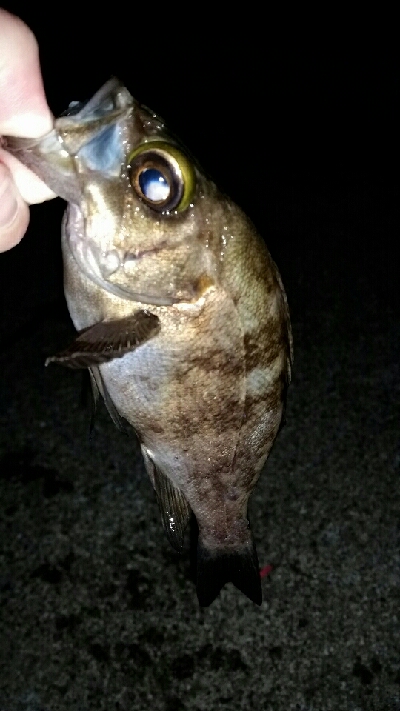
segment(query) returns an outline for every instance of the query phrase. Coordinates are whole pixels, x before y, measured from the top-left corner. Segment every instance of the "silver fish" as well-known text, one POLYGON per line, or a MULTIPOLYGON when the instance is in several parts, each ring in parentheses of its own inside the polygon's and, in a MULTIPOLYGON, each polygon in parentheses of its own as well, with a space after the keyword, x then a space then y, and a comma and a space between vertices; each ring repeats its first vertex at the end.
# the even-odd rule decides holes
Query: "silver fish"
POLYGON ((69 111, 54 122, 54 129, 40 140, 5 138, 6 147, 48 184, 49 188, 69 202, 63 224, 62 243, 65 272, 65 293, 72 320, 79 333, 73 345, 50 360, 70 367, 89 368, 95 397, 102 396, 115 423, 128 420, 140 439, 145 466, 156 493, 166 534, 174 548, 181 551, 185 529, 192 511, 198 522, 197 592, 200 605, 208 607, 229 580, 256 604, 261 604, 261 587, 257 556, 247 517, 248 500, 280 427, 291 370, 292 338, 286 297, 277 268, 250 220, 229 198, 222 194, 153 112, 136 102, 125 87, 113 78, 85 105, 73 103, 69 111))

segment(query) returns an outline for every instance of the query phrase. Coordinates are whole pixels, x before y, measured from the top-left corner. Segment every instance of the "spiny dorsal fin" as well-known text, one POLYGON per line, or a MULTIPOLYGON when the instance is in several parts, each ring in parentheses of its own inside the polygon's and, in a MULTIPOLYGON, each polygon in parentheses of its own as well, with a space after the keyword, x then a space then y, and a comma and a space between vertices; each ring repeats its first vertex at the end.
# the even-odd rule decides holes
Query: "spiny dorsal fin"
POLYGON ((157 316, 147 311, 143 310, 125 318, 101 322, 83 330, 69 347, 61 353, 46 360, 46 365, 53 362, 75 369, 84 368, 108 362, 115 358, 119 358, 132 351, 156 335, 160 329, 160 323, 157 316))

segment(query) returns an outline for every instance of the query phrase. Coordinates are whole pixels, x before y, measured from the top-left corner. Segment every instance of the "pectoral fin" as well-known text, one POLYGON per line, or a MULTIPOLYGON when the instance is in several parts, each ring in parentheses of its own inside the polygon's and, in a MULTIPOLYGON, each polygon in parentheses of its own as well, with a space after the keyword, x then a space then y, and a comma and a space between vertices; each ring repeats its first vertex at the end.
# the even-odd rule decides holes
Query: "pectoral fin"
POLYGON ((154 486, 161 515, 163 527, 169 542, 174 549, 178 552, 182 552, 183 547, 184 533, 190 518, 191 512, 190 506, 185 496, 168 478, 156 465, 150 456, 147 450, 142 445, 142 450, 144 457, 147 470, 154 486))
POLYGON ((59 354, 46 360, 46 365, 53 362, 74 369, 84 368, 98 365, 123 356, 127 353, 134 350, 159 333, 160 323, 157 316, 143 310, 137 312, 131 316, 125 318, 101 322, 82 331, 70 346, 59 354))

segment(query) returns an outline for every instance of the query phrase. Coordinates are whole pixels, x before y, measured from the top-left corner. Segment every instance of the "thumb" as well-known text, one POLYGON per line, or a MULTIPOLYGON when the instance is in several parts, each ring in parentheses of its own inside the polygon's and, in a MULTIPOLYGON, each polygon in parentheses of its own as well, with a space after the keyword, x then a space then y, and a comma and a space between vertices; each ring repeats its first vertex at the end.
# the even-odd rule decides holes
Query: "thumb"
MULTIPOLYGON (((0 135, 10 135, 32 137, 39 137, 52 129, 52 116, 46 101, 40 69, 38 47, 34 35, 22 21, 0 8, 0 135)), ((29 220, 29 211, 26 203, 40 202, 55 195, 35 176, 4 150, 0 148, 0 252, 10 248, 19 242, 27 228, 29 220)))
POLYGON ((36 38, 28 27, 18 18, 0 8, 0 134, 38 138, 52 129, 52 116, 46 100, 39 63, 39 53, 36 38))
POLYGON ((16 186, 9 170, 4 164, 0 163, 0 252, 5 251, 16 245, 25 233, 29 223, 29 210, 28 206, 22 198, 16 186))

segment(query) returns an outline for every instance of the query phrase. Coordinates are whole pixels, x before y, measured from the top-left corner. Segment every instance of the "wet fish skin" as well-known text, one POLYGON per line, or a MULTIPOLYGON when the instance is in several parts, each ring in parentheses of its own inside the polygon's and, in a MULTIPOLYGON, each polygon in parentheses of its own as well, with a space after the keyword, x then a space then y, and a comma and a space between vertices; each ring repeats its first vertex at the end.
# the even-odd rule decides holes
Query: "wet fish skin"
POLYGON ((63 365, 88 367, 115 420, 121 416, 133 426, 140 439, 146 468, 155 489, 168 538, 177 550, 182 548, 183 532, 193 510, 199 529, 197 592, 201 606, 210 604, 229 580, 255 602, 261 604, 261 588, 257 557, 247 517, 247 503, 280 427, 291 372, 292 341, 288 306, 278 270, 251 222, 237 206, 221 192, 183 152, 182 163, 195 184, 188 205, 181 211, 157 212, 135 193, 131 183, 129 159, 144 143, 174 152, 182 150, 157 116, 139 105, 116 80, 112 80, 79 112, 56 120, 54 131, 40 141, 9 139, 6 146, 69 203, 62 237, 67 304, 75 327, 93 338, 82 362, 82 336, 63 355, 63 365), (121 324, 117 350, 114 326, 121 324), (100 326, 102 341, 92 331, 100 326), (142 332, 134 331, 138 322, 142 332))

